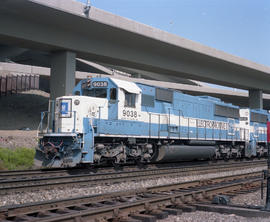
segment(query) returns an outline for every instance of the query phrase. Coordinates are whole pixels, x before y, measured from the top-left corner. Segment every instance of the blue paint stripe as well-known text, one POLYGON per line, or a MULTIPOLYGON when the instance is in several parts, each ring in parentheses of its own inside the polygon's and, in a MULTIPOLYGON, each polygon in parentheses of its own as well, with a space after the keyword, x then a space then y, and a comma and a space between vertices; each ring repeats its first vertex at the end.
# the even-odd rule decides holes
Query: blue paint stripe
MULTIPOLYGON (((149 133, 153 137, 168 137, 169 135, 172 137, 179 137, 179 130, 180 132, 180 137, 189 138, 187 137, 200 139, 207 138, 211 138, 214 140, 240 140, 240 132, 238 131, 235 132, 235 135, 228 135, 226 130, 212 129, 206 128, 201 128, 182 126, 179 128, 175 127, 168 133, 168 124, 160 124, 160 128, 158 124, 151 124, 151 129, 149 129, 149 125, 148 123, 132 121, 120 120, 114 121, 102 120, 99 121, 95 121, 95 125, 99 128, 99 134, 119 135, 142 136, 149 137, 149 133), (159 133, 159 127, 161 130, 159 133)), ((260 141, 266 141, 266 134, 262 134, 259 138, 260 141)))

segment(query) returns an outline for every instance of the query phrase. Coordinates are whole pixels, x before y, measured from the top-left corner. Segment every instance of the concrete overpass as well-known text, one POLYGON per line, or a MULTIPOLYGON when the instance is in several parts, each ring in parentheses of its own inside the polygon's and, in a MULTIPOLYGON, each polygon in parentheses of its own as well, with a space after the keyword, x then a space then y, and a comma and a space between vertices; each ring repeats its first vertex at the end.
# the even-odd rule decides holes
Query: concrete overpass
MULTIPOLYGON (((0 51, 2 55, 0 58, 0 62, 17 63, 14 65, 19 64, 30 65, 33 67, 37 66, 42 67, 51 68, 51 53, 22 48, 11 46, 0 45, 0 51)), ((116 68, 108 67, 92 62, 77 58, 76 61, 76 71, 93 73, 97 73, 112 74, 119 71, 119 69, 123 72, 123 68, 115 69, 116 68)), ((164 76, 151 73, 147 73, 142 71, 138 74, 138 72, 134 72, 130 69, 128 74, 129 76, 133 75, 134 76, 141 76, 142 78, 158 80, 164 80, 173 82, 177 82, 185 84, 194 85, 199 85, 199 82, 192 80, 179 77, 175 77, 167 78, 164 76)), ((124 72, 127 74, 127 70, 124 72)))
MULTIPOLYGON (((225 102, 240 106, 241 107, 248 107, 249 105, 248 92, 230 89, 225 89, 215 88, 211 87, 206 84, 195 85, 195 84, 190 85, 181 83, 175 83, 139 78, 135 78, 130 76, 119 74, 116 72, 113 73, 107 73, 107 75, 99 73, 93 74, 90 75, 95 76, 112 76, 119 79, 157 86, 160 87, 170 88, 175 90, 179 90, 185 93, 196 96, 204 96, 206 95, 218 98, 225 102)), ((48 68, 8 63, 0 63, 0 75, 15 74, 35 74, 40 76, 40 89, 49 93, 50 69, 48 68)), ((263 109, 270 110, 270 94, 263 94, 263 109)), ((88 77, 90 72, 84 72, 76 71, 76 82, 88 77)), ((102 73, 104 73, 103 70, 105 68, 101 68, 102 73)))
POLYGON ((91 6, 89 14, 84 14, 84 4, 69 0, 2 0, 0 6, 0 45, 7 47, 27 48, 51 53, 51 93, 53 97, 69 93, 74 86, 75 66, 75 57, 82 58, 109 66, 121 68, 135 72, 156 73, 170 79, 177 76, 249 90, 250 94, 250 107, 255 108, 262 108, 262 92, 270 93, 270 68, 240 58, 168 33, 103 11, 91 6))

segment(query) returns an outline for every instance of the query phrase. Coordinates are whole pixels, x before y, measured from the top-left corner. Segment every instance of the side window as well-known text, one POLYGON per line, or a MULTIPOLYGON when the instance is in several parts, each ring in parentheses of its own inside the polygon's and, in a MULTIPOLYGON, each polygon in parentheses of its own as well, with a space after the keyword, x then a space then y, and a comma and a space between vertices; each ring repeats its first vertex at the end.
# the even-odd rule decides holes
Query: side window
POLYGON ((125 107, 134 107, 135 109, 135 104, 136 94, 125 92, 125 107))
POLYGON ((110 100, 116 100, 116 88, 111 88, 110 91, 110 100))

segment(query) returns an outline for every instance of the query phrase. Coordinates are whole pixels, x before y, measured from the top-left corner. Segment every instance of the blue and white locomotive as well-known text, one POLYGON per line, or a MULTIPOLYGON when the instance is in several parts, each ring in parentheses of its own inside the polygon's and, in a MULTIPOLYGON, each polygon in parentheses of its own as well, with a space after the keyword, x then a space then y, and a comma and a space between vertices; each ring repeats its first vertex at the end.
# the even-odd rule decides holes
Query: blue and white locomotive
POLYGON ((113 78, 89 78, 79 82, 73 91, 73 95, 60 97, 50 102, 49 111, 42 113, 42 119, 39 129, 39 144, 36 150, 35 165, 49 167, 72 167, 83 164, 100 164, 110 162, 118 164, 132 162, 159 162, 212 159, 223 159, 265 156, 267 152, 267 126, 269 115, 265 110, 258 110, 242 109, 231 104, 227 104, 216 98, 204 96, 191 96, 178 91, 125 81, 113 78), (48 117, 46 127, 43 127, 46 116, 48 117))

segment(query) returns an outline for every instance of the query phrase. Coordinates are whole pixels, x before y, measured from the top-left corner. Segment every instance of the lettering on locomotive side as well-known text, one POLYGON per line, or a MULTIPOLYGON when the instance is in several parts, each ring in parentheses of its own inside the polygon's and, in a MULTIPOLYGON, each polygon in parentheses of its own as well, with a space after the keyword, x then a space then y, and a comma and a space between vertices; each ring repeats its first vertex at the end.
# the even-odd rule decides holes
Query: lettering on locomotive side
POLYGON ((228 126, 226 125, 229 125, 225 122, 221 122, 210 120, 196 120, 198 121, 197 123, 197 127, 202 128, 211 128, 216 129, 227 130, 228 126))

